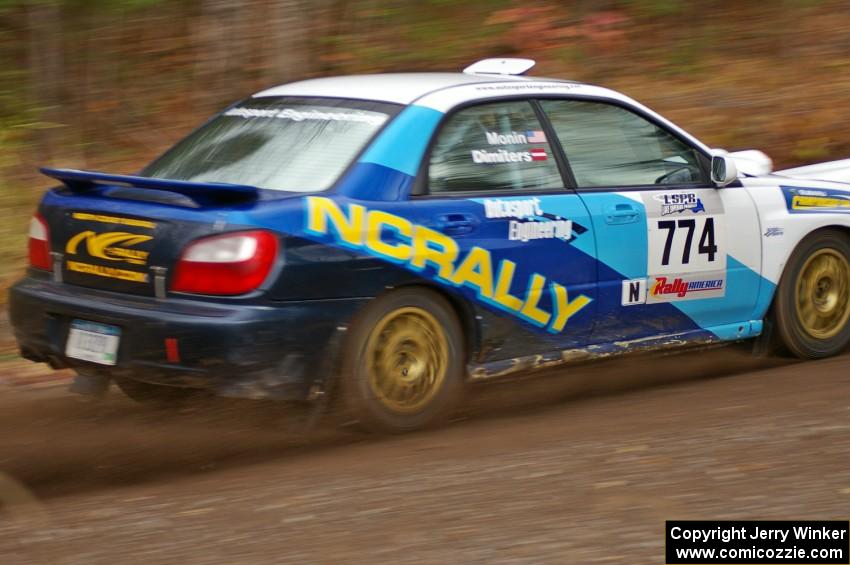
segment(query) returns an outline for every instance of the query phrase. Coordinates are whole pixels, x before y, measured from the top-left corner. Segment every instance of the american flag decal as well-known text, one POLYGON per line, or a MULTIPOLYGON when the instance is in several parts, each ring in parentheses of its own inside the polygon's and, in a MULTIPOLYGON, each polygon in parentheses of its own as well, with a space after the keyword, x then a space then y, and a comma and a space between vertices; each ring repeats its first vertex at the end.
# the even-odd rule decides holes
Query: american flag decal
POLYGON ((545 133, 539 130, 526 131, 526 137, 529 143, 546 143, 547 139, 545 133))
POLYGON ((548 156, 545 150, 541 149, 532 149, 530 152, 533 161, 544 161, 548 159, 548 156))

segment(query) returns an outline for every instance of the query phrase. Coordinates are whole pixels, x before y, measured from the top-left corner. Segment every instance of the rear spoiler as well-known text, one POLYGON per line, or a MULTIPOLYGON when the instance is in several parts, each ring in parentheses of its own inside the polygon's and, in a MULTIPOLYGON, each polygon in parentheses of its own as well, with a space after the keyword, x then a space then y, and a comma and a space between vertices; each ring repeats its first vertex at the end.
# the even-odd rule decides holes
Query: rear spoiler
POLYGON ((259 188, 252 186, 221 183, 207 183, 175 180, 128 175, 121 175, 71 169, 45 168, 39 169, 43 174, 60 181, 74 193, 85 193, 101 187, 127 186, 137 188, 156 190, 182 194, 194 200, 226 202, 240 202, 257 200, 259 195, 259 188))

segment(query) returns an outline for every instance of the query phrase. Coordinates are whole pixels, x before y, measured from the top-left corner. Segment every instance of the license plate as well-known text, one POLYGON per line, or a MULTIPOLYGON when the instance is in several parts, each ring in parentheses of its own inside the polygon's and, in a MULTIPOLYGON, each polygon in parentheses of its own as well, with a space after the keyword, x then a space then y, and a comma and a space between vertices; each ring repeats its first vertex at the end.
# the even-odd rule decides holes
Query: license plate
POLYGON ((120 327, 80 320, 72 320, 65 352, 67 357, 83 360, 105 365, 115 365, 120 338, 120 327))

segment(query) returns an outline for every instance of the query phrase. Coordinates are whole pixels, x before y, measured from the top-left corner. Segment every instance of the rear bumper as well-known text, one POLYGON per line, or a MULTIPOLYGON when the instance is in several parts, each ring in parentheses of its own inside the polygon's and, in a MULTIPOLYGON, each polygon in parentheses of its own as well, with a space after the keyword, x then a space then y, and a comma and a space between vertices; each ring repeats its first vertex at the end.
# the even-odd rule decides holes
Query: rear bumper
POLYGON ((96 290, 27 277, 11 287, 9 301, 10 318, 22 355, 30 360, 111 376, 125 377, 165 385, 212 389, 217 394, 235 397, 304 399, 314 382, 324 379, 333 370, 341 339, 340 334, 354 314, 368 299, 319 300, 258 304, 217 303, 175 298, 160 300, 96 290), (106 366, 68 358, 65 349, 70 323, 75 318, 121 327, 121 340, 115 366, 106 366), (179 359, 169 358, 165 343, 166 338, 176 339, 179 359))

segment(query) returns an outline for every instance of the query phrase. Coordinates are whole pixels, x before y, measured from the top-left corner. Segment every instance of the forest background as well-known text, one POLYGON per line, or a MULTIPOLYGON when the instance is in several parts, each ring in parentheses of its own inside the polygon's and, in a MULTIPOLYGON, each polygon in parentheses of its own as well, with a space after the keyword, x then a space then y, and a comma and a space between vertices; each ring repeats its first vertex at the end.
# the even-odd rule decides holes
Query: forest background
POLYGON ((770 154, 778 168, 850 156, 850 134, 844 129, 850 104, 850 2, 831 0, 568 0, 0 0, 0 205, 5 216, 0 224, 0 301, 25 264, 27 224, 40 195, 51 183, 37 173, 38 166, 51 165, 132 173, 210 115, 232 101, 268 86, 315 76, 386 71, 455 71, 483 57, 520 56, 538 60, 535 75, 574 79, 619 89, 665 115, 710 145, 731 150, 758 148, 770 154))

